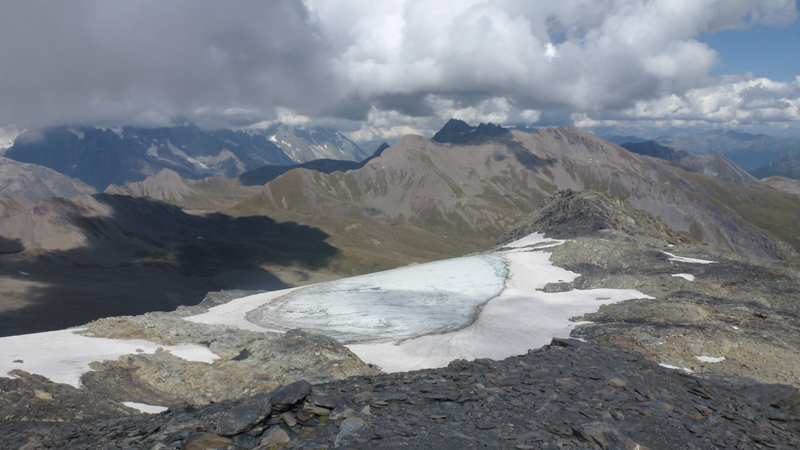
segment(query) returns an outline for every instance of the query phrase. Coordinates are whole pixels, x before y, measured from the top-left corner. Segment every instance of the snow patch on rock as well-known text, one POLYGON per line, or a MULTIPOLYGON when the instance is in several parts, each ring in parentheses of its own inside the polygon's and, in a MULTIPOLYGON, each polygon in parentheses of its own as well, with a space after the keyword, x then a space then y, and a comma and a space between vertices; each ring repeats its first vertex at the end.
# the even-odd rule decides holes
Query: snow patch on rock
POLYGON ((81 329, 68 329, 56 331, 0 338, 0 376, 7 377, 8 372, 17 369, 44 376, 56 383, 64 383, 77 387, 81 386, 80 377, 91 369, 89 365, 93 361, 116 360, 122 355, 140 353, 153 353, 159 348, 185 360, 211 363, 220 358, 202 345, 183 344, 168 346, 140 339, 126 340, 99 338, 76 334, 81 329))
POLYGON ((122 404, 129 407, 140 411, 141 412, 149 414, 158 414, 166 411, 170 408, 162 406, 150 405, 142 403, 132 402, 122 402, 122 404))
POLYGON ((716 262, 714 261, 692 258, 678 256, 674 254, 667 252, 662 252, 670 257, 668 259, 671 261, 688 263, 699 264, 711 264, 716 262))
POLYGON ((680 273, 678 274, 672 274, 673 277, 678 277, 683 278, 689 281, 693 281, 695 280, 695 276, 691 274, 680 273))

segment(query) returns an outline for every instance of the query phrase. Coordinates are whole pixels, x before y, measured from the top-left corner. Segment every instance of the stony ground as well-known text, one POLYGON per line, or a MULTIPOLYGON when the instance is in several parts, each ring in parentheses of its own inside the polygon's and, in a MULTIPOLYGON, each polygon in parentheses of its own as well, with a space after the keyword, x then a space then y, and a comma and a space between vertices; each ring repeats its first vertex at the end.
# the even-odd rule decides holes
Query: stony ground
POLYGON ((348 448, 428 448, 451 449, 478 448, 551 449, 562 448, 649 449, 712 449, 797 448, 800 444, 798 408, 800 397, 796 389, 758 384, 739 391, 674 370, 666 369, 638 355, 609 346, 559 339, 548 347, 502 361, 455 361, 446 368, 405 373, 359 377, 315 386, 302 382, 237 402, 223 402, 206 406, 177 408, 164 414, 74 421, 66 424, 42 424, 32 431, 7 422, 0 422, 1 448, 50 449, 87 449, 126 448, 149 449, 275 448, 282 445, 295 449, 348 448))
POLYGON ((655 298, 601 306, 598 312, 575 319, 593 322, 577 328, 572 335, 594 342, 612 343, 632 351, 643 353, 656 362, 719 378, 747 378, 763 383, 781 383, 800 387, 800 267, 797 263, 797 252, 793 251, 787 261, 772 259, 744 258, 727 249, 694 242, 670 229, 648 214, 617 198, 596 192, 561 191, 541 204, 539 208, 500 239, 501 245, 536 231, 568 242, 548 250, 555 265, 582 274, 574 282, 548 285, 544 290, 561 291, 574 289, 613 288, 635 289, 655 298), (668 254, 714 262, 702 264, 672 260, 668 254), (697 358, 706 356, 720 362, 709 362, 697 358))
POLYGON ((743 259, 723 250, 709 246, 689 244, 669 245, 659 241, 640 238, 630 239, 617 233, 606 232, 591 238, 578 238, 553 249, 551 259, 555 265, 583 274, 569 286, 550 285, 547 289, 633 288, 651 296, 656 300, 637 300, 599 307, 599 312, 580 317, 593 323, 577 328, 573 335, 595 342, 613 343, 629 350, 643 353, 657 362, 701 373, 748 378, 764 383, 781 383, 800 387, 800 271, 793 265, 773 260, 743 259), (715 262, 710 265, 673 261, 663 252, 715 262), (715 363, 698 360, 700 356, 725 359, 715 363), (695 278, 691 281, 675 274, 691 275, 695 278))

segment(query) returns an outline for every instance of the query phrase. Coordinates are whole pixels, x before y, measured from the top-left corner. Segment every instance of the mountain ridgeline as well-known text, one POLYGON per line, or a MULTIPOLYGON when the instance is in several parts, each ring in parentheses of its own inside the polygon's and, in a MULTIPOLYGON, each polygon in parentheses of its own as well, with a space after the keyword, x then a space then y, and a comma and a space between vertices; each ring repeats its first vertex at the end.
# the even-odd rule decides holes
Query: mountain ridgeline
POLYGON ((64 197, 68 198, 95 193, 95 189, 80 181, 69 177, 47 168, 38 165, 21 163, 0 156, 0 218, 6 217, 22 212, 35 206, 39 201, 53 197, 64 197))
POLYGON ((263 185, 283 174, 293 169, 300 168, 312 170, 323 173, 345 172, 362 168, 371 160, 380 156, 390 146, 384 142, 378 148, 372 156, 361 161, 353 161, 330 159, 326 158, 313 160, 299 164, 287 166, 264 166, 241 174, 238 178, 244 186, 263 185))
MULTIPOLYGON (((752 171, 765 165, 775 160, 785 152, 800 150, 800 138, 780 138, 759 134, 755 135, 722 129, 718 129, 698 134, 678 136, 663 136, 653 139, 657 144, 675 149, 700 155, 721 155, 747 171, 752 171)), ((607 140, 618 145, 631 143, 640 144, 648 140, 633 136, 608 136, 607 140)))
POLYGON ((455 119, 451 119, 433 136, 432 140, 441 143, 466 144, 479 136, 498 136, 507 133, 509 130, 497 125, 492 124, 491 122, 487 124, 481 123, 477 126, 472 126, 461 120, 455 119))
POLYGON ((230 214, 263 214, 320 227, 332 235, 332 242, 379 259, 409 251, 406 244, 418 233, 434 233, 438 242, 416 250, 418 258, 449 244, 463 252, 484 248, 524 215, 533 211, 540 202, 560 189, 591 189, 619 196, 696 240, 714 243, 746 255, 772 258, 791 257, 800 245, 800 201, 796 196, 767 187, 722 158, 695 156, 664 150, 667 159, 643 157, 573 127, 524 132, 513 130, 460 144, 442 143, 416 136, 408 135, 357 170, 327 173, 301 168, 292 170, 267 183, 258 194, 225 210, 230 214), (406 243, 405 250, 396 247, 399 240, 406 243))
POLYGON ((660 145, 652 140, 638 143, 625 143, 620 146, 631 152, 664 160, 674 166, 690 172, 702 173, 723 181, 728 181, 741 184, 752 184, 758 181, 751 175, 727 159, 719 155, 698 155, 660 145))
POLYGON ((332 130, 320 129, 306 129, 277 125, 264 130, 235 131, 231 130, 203 131, 191 123, 178 126, 152 129, 131 127, 111 128, 85 127, 59 127, 25 132, 18 137, 5 156, 16 161, 40 165, 80 180, 101 191, 111 184, 121 185, 142 180, 167 168, 186 178, 195 179, 211 176, 233 178, 247 171, 267 165, 290 165, 323 158, 360 161, 367 156, 357 145, 332 130))
POLYGON ((338 276, 373 272, 418 262, 439 260, 489 248, 498 238, 560 190, 595 191, 623 198, 685 237, 716 245, 745 257, 795 260, 800 246, 800 199, 793 185, 759 182, 719 156, 697 156, 647 143, 632 152, 575 127, 552 128, 529 132, 514 129, 488 135, 469 131, 455 122, 450 123, 470 135, 478 134, 466 143, 439 142, 410 134, 362 162, 326 160, 256 170, 236 178, 206 177, 197 181, 167 167, 141 181, 108 187, 104 196, 44 200, 33 210, 6 199, 9 213, 0 219, 0 245, 7 261, 3 270, 18 285, 8 298, 17 298, 30 286, 61 284, 60 299, 65 288, 76 298, 88 297, 86 290, 102 286, 65 275, 76 270, 135 283, 128 273, 148 272, 138 281, 153 286, 171 286, 174 298, 196 298, 197 292, 179 293, 200 285, 191 278, 202 274, 204 285, 231 286, 244 271, 263 281, 249 285, 258 288, 280 281, 270 273, 277 270, 338 276), (297 238, 314 243, 311 247, 284 241, 297 238))
POLYGON ((772 162, 751 172, 755 177, 762 178, 766 178, 776 176, 798 180, 800 180, 800 150, 783 153, 779 158, 772 162))

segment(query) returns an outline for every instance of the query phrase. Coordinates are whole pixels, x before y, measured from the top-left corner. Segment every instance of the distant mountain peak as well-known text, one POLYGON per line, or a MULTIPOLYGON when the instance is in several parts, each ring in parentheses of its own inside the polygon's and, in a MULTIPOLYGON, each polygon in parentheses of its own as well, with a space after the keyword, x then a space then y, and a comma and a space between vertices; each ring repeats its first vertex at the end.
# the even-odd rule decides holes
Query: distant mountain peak
POLYGON ((450 119, 444 126, 444 127, 435 134, 432 140, 442 143, 448 143, 463 144, 468 142, 478 136, 495 136, 504 134, 509 131, 501 126, 492 124, 491 122, 487 124, 481 123, 477 126, 471 126, 462 120, 456 119, 450 119))

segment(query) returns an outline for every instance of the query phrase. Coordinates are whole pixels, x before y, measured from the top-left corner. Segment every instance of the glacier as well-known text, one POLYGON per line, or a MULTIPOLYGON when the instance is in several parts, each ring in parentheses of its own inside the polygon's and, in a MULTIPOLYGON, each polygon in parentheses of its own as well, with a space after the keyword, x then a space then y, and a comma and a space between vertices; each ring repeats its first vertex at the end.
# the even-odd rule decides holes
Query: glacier
POLYGON ((226 325, 254 331, 284 331, 291 328, 304 328, 337 338, 364 361, 378 366, 386 372, 403 371, 445 366, 454 359, 503 358, 524 353, 547 344, 555 337, 568 338, 574 326, 582 324, 569 319, 598 310, 601 305, 632 299, 653 298, 635 290, 611 289, 574 290, 549 294, 542 290, 548 283, 572 282, 579 274, 554 266, 543 249, 566 243, 535 233, 510 243, 493 253, 417 265, 295 289, 248 296, 210 309, 207 313, 184 318, 194 322, 226 325))
POLYGON ((274 299, 247 313, 245 319, 268 329, 285 331, 294 328, 311 329, 334 338, 345 344, 373 341, 377 339, 401 340, 463 328, 474 321, 479 307, 503 291, 508 271, 502 258, 495 255, 465 257, 411 266, 309 286, 274 299))

